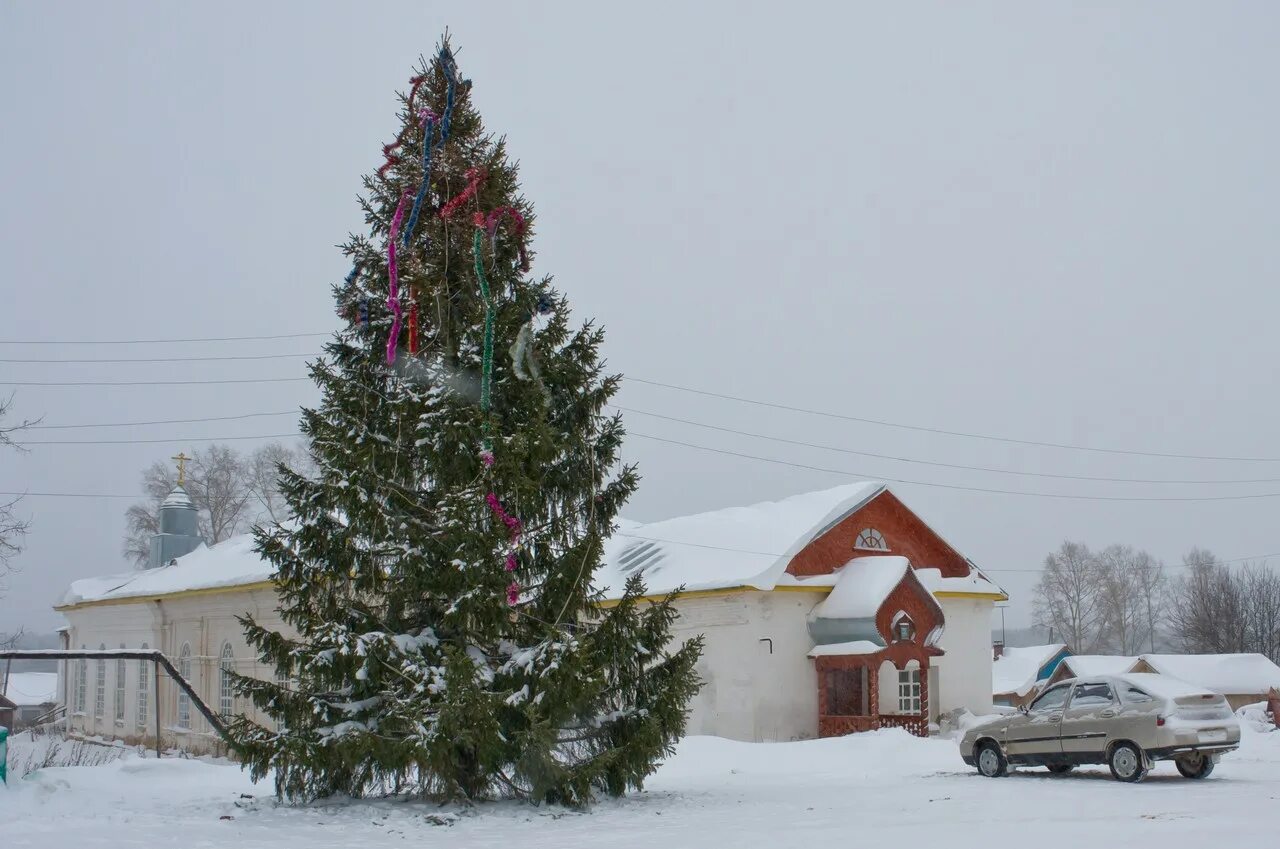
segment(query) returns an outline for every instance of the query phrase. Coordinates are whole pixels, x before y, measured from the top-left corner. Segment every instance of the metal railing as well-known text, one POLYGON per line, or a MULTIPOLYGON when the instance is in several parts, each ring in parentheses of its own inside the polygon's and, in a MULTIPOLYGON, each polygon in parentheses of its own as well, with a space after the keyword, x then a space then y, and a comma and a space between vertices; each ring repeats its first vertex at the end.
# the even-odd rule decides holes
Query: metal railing
MULTIPOLYGON (((151 661, 154 665, 154 680, 158 682, 161 669, 185 693, 201 715, 207 720, 211 728, 227 743, 231 743, 226 724, 222 718, 210 709, 194 688, 163 653, 157 650, 130 650, 126 649, 90 650, 0 650, 0 660, 62 660, 101 659, 151 661)), ((155 715, 156 753, 159 758, 161 751, 161 728, 160 689, 157 685, 155 689, 156 705, 155 715)), ((67 709, 64 704, 49 713, 67 709)))

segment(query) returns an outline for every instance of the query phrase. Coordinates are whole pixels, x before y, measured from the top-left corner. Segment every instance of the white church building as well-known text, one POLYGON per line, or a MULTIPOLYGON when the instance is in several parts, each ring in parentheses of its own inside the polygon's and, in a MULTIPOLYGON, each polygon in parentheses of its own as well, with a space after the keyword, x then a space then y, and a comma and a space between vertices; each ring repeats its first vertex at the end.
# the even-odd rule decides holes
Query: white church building
MULTIPOLYGON (((643 524, 625 521, 610 541, 596 581, 608 604, 619 597, 627 577, 640 572, 654 598, 682 586, 674 640, 704 635, 706 648, 698 670, 705 684, 691 706, 689 732, 753 741, 806 739, 895 725, 924 735, 930 723, 957 708, 985 714, 992 709, 991 623, 993 604, 1008 597, 880 483, 859 483, 762 504, 643 524)), ((237 617, 249 612, 262 624, 281 629, 271 567, 255 553, 249 535, 206 547, 195 531, 196 508, 179 486, 164 503, 148 569, 75 581, 55 608, 66 616, 65 647, 75 649, 157 649, 164 652, 214 711, 227 716, 254 709, 235 696, 225 671, 264 676, 275 674, 248 649, 237 617)), ((156 680, 151 663, 131 660, 68 661, 59 691, 66 700, 73 733, 154 745, 158 717, 164 744, 197 752, 220 751, 220 742, 187 698, 168 679, 156 680)))

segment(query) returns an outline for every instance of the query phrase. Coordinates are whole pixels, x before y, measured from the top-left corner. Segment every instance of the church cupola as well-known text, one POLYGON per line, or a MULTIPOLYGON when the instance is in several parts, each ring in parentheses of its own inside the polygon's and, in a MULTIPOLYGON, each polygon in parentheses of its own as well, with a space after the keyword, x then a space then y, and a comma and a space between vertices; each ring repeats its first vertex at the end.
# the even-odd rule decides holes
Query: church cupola
POLYGON ((177 484, 164 500, 159 508, 159 532, 152 536, 147 569, 160 567, 168 564, 173 560, 191 552, 205 542, 199 534, 197 522, 198 510, 184 487, 185 479, 185 463, 188 459, 183 453, 174 458, 178 462, 179 472, 177 484))

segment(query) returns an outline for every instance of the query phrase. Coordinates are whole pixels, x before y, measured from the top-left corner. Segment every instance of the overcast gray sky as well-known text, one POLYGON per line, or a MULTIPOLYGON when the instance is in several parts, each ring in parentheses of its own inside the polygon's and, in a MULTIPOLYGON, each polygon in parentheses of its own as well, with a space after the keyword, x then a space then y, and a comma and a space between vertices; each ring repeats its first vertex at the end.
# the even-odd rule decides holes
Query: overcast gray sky
MULTIPOLYGON (((1280 459, 1280 406, 1275 395, 1278 133, 1272 90, 1280 72, 1280 7, 1265 3, 632 3, 624 10, 598 3, 0 3, 0 265, 7 341, 212 337, 326 331, 336 326, 329 286, 348 269, 334 245, 362 223, 354 197, 397 128, 395 92, 448 25, 487 126, 507 135, 538 213, 536 271, 554 274, 580 317, 604 322, 611 365, 638 378, 881 421, 1030 440, 1152 452, 1280 459)), ((895 483, 904 500, 1012 592, 1011 625, 1028 620, 1031 571, 1062 539, 1142 546, 1171 563, 1194 544, 1231 559, 1280 551, 1279 498, 1155 502, 1044 498, 895 483)), ((1195 498, 1280 493, 1280 483, 1130 484, 990 473, 840 454, 630 414, 632 432, 848 473, 813 471, 632 437, 625 449, 645 478, 627 513, 640 521, 772 498, 868 476, 1017 492, 1141 498, 1195 498)), ((1175 480, 1280 479, 1280 462, 1201 461, 1051 449, 824 418, 628 383, 620 405, 714 425, 895 457, 1040 474, 1175 480)), ((29 497, 22 505, 35 524, 0 607, 0 630, 57 626, 51 605, 71 579, 128 569, 119 554, 126 499, 29 497)), ((192 445, 190 438, 292 433, 293 416, 213 423, 32 432, 33 440, 158 439, 154 444, 34 446, 27 456, 0 455, 0 490, 133 494, 142 467, 192 445)), ((56 425, 237 415, 290 409, 315 398, 310 383, 158 387, 15 387, 16 413, 56 425)), ((301 377, 304 359, 174 364, 30 364, 11 359, 315 353, 321 338, 269 342, 171 345, 0 344, 0 382, 301 377)))

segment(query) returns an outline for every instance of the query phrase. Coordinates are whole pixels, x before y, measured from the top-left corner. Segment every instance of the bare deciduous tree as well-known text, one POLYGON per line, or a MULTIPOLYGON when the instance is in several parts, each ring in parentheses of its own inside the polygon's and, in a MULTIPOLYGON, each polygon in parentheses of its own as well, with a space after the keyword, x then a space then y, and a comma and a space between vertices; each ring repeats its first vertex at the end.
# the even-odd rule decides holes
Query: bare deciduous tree
MULTIPOLYGON (((275 472, 281 463, 304 473, 310 467, 307 453, 271 442, 246 457, 229 446, 217 444, 191 452, 184 487, 199 510, 197 524, 200 535, 211 545, 248 530, 256 521, 281 521, 289 517, 279 496, 275 472)), ((177 483, 177 472, 171 463, 155 462, 143 472, 142 485, 147 500, 132 505, 126 512, 127 530, 123 548, 124 555, 139 565, 145 564, 150 554, 150 539, 158 530, 159 506, 177 483)))
POLYGON ((1208 553, 1196 548, 1183 559, 1189 573, 1176 583, 1171 594, 1171 621, 1173 634, 1184 650, 1200 653, 1258 652, 1280 663, 1280 575, 1265 564, 1247 564, 1235 573, 1208 553))
MULTIPOLYGON (((14 569, 12 561, 22 550, 23 541, 30 527, 30 520, 19 515, 17 508, 21 500, 20 496, 0 502, 0 598, 5 588, 4 580, 14 569)), ((13 396, 0 401, 0 449, 24 450, 12 441, 12 435, 36 423, 32 420, 25 420, 13 425, 3 425, 4 421, 12 406, 13 396)), ((0 647, 14 642, 21 636, 21 632, 10 635, 0 634, 0 647)))
POLYGON ((280 443, 269 443, 256 450, 248 459, 246 468, 249 488, 259 508, 261 520, 280 522, 290 518, 288 506, 281 497, 278 484, 278 470, 282 465, 303 476, 309 476, 313 470, 310 456, 302 449, 288 447, 280 443))
POLYGON ((1113 545, 1096 554, 1103 610, 1097 642, 1099 646, 1120 655, 1135 655, 1145 651, 1155 651, 1155 641, 1162 617, 1161 611, 1165 580, 1162 565, 1146 551, 1138 551, 1127 545, 1113 545))
POLYGON ((1106 617, 1105 601, 1101 590, 1102 576, 1097 557, 1083 543, 1063 542, 1058 552, 1047 555, 1044 568, 1036 587, 1037 597, 1033 605, 1037 624, 1050 628, 1076 653, 1091 653, 1099 650, 1102 627, 1106 617))

